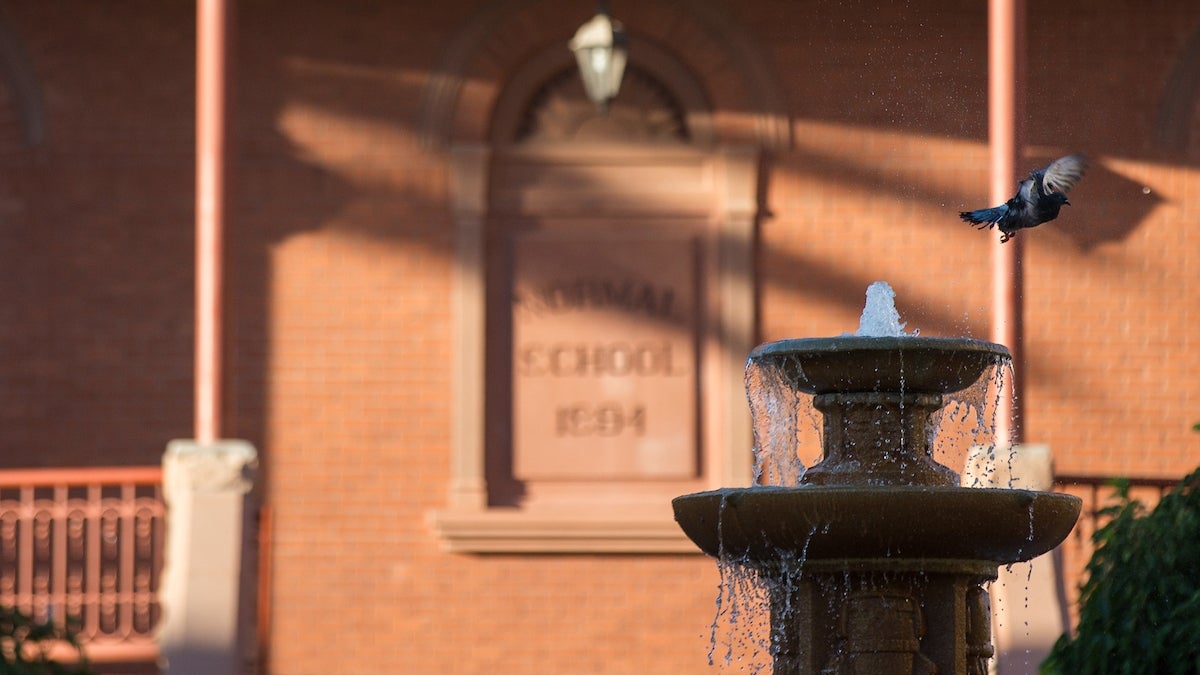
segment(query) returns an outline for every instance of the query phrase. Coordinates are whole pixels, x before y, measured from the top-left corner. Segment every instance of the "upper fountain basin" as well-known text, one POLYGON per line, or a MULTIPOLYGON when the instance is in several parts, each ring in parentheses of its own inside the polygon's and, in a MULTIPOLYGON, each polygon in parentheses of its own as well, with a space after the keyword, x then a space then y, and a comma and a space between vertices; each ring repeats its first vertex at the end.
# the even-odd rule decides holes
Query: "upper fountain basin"
POLYGON ((1011 359, 1011 352, 1002 345, 966 338, 908 337, 864 337, 847 335, 836 337, 787 339, 760 345, 750 355, 750 360, 773 364, 783 370, 786 377, 802 391, 813 394, 867 392, 893 392, 947 394, 970 387, 989 366, 1011 359))
POLYGON ((1012 489, 933 486, 891 486, 886 488, 849 486, 808 486, 796 488, 768 487, 724 489, 681 496, 672 501, 676 519, 683 530, 703 551, 717 558, 722 554, 760 563, 787 554, 811 561, 854 558, 941 559, 972 559, 1004 564, 1028 560, 1052 549, 1069 534, 1077 519, 1082 501, 1073 495, 1012 489))

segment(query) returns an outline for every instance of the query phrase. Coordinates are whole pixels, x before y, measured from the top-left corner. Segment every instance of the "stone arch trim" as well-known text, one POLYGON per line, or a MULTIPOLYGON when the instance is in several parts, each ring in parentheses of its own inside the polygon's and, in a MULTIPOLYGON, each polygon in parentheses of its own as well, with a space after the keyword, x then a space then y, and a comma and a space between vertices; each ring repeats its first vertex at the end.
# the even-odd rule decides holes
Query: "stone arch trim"
MULTIPOLYGON (((686 80, 696 83, 711 106, 713 139, 718 143, 748 143, 772 150, 791 145, 791 126, 782 90, 765 54, 724 8, 696 0, 645 0, 637 3, 616 3, 611 10, 641 42, 634 44, 633 60, 655 60, 664 53, 674 54, 673 61, 692 76, 668 81, 674 86, 686 80), (637 55, 640 46, 646 47, 644 56, 637 55), (671 45, 670 51, 657 45, 671 45)), ((508 0, 487 6, 468 20, 451 38, 435 64, 424 91, 418 132, 427 147, 444 147, 451 143, 483 143, 492 139, 493 114, 503 113, 501 97, 510 89, 531 86, 521 81, 523 68, 560 49, 563 58, 570 58, 564 44, 589 12, 568 9, 554 0, 508 0)))
MULTIPOLYGON (((634 34, 633 39, 637 41, 637 52, 631 64, 645 71, 652 77, 665 85, 678 100, 686 117, 685 122, 692 143, 701 147, 712 146, 716 141, 711 106, 702 85, 672 53, 634 34)), ((544 49, 521 67, 497 98, 489 131, 489 140, 495 146, 502 146, 515 138, 527 106, 537 90, 550 78, 568 69, 576 68, 573 56, 560 45, 553 45, 544 49)))

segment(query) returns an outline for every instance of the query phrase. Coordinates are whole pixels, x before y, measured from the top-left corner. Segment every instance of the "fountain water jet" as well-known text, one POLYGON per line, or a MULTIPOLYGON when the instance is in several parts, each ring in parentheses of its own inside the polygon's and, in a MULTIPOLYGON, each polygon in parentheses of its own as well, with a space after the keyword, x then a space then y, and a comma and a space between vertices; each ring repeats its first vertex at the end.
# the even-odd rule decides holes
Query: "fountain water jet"
POLYGON ((1028 560, 1052 549, 1068 535, 1079 514, 1081 500, 1065 494, 1020 490, 959 487, 959 474, 933 459, 929 418, 943 406, 943 396, 970 387, 987 370, 1012 358, 1004 346, 971 339, 906 336, 901 334, 795 339, 764 344, 753 351, 749 361, 791 387, 789 403, 801 392, 814 395, 814 406, 824 414, 823 459, 791 485, 730 488, 681 496, 672 501, 678 524, 705 553, 751 570, 766 586, 770 608, 770 649, 775 673, 953 673, 983 675, 993 653, 986 583, 996 578, 998 566, 1028 560))

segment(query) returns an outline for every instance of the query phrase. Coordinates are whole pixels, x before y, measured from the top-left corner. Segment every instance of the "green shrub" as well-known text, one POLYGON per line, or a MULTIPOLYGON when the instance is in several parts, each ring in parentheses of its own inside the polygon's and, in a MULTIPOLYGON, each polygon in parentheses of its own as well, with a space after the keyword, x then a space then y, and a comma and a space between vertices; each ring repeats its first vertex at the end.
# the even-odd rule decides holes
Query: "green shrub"
POLYGON ((88 667, 80 644, 70 623, 64 626, 51 622, 38 622, 14 608, 0 606, 0 675, 87 675, 92 672, 88 667), (55 644, 68 644, 76 651, 79 661, 73 664, 62 664, 50 658, 49 651, 55 644))
POLYGON ((1167 494, 1149 514, 1140 502, 1130 499, 1128 481, 1116 481, 1119 502, 1100 511, 1113 519, 1093 534, 1096 549, 1087 567, 1087 579, 1080 589, 1080 620, 1074 638, 1062 635, 1041 667, 1041 673, 1057 675, 1146 675, 1200 673, 1200 468, 1167 494))

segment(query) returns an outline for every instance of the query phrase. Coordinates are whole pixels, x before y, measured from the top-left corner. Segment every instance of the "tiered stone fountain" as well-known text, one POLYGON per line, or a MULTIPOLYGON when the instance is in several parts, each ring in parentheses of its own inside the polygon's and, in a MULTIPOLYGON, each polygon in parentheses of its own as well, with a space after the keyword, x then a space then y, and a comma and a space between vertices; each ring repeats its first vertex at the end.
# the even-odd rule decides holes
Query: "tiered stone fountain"
POLYGON ((998 566, 1028 560, 1052 549, 1069 534, 1080 512, 1080 499, 1060 493, 959 487, 959 474, 932 458, 930 416, 943 406, 943 396, 972 386, 989 368, 1012 358, 1004 346, 963 338, 845 336, 786 340, 761 345, 749 357, 754 365, 773 369, 796 390, 815 395, 813 405, 824 414, 823 460, 804 473, 795 487, 761 486, 696 493, 673 499, 676 521, 705 553, 752 569, 770 592, 770 648, 775 674, 950 673, 985 675, 991 655, 989 601, 984 585, 996 577, 998 566))

